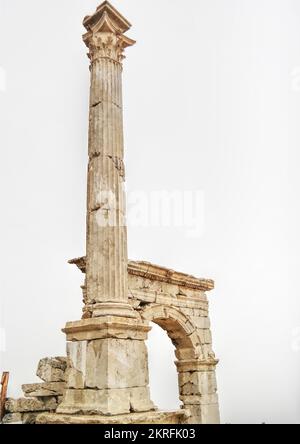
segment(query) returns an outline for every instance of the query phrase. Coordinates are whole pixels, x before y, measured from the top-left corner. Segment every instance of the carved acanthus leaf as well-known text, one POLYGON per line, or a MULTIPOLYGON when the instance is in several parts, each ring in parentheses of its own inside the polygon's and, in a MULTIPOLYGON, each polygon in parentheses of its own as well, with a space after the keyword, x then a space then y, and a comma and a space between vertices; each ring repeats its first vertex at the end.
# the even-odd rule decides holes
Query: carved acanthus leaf
POLYGON ((118 17, 108 9, 101 11, 101 15, 99 17, 99 10, 95 15, 85 19, 84 24, 88 32, 82 37, 89 50, 89 58, 93 61, 103 58, 108 58, 120 63, 125 58, 124 53, 124 49, 135 44, 135 41, 129 38, 123 34, 124 30, 128 30, 128 26, 122 26, 122 23, 118 17))

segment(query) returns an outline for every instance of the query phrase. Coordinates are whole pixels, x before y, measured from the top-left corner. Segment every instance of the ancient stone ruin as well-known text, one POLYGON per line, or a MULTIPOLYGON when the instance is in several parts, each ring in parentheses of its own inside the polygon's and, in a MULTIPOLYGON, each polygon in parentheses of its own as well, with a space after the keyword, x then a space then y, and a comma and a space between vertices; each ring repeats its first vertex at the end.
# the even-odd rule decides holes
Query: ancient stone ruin
POLYGON ((94 14, 83 19, 87 31, 83 38, 89 50, 91 77, 87 214, 87 247, 86 256, 72 261, 85 275, 83 290, 84 307, 82 319, 67 323, 63 331, 67 340, 67 357, 42 359, 39 364, 37 374, 44 382, 22 386, 25 398, 17 400, 7 399, 5 422, 10 422, 62 424, 125 424, 134 423, 159 424, 206 424, 219 423, 219 411, 215 370, 218 362, 213 352, 208 307, 207 292, 214 288, 214 281, 197 278, 145 262, 129 262, 127 255, 126 211, 124 185, 125 180, 122 103, 122 65, 125 49, 133 45, 135 41, 124 35, 132 25, 106 0, 99 6, 94 14), (150 398, 147 349, 145 343, 152 321, 165 330, 176 349, 176 353, 181 409, 173 412, 159 412, 150 398))
POLYGON ((42 383, 28 384, 21 386, 25 397, 16 400, 12 399, 8 399, 6 403, 6 414, 3 419, 4 424, 14 423, 35 424, 37 417, 40 413, 45 411, 50 412, 55 412, 62 399, 66 387, 68 360, 66 357, 49 358, 41 359, 38 365, 36 375, 43 381, 42 383))

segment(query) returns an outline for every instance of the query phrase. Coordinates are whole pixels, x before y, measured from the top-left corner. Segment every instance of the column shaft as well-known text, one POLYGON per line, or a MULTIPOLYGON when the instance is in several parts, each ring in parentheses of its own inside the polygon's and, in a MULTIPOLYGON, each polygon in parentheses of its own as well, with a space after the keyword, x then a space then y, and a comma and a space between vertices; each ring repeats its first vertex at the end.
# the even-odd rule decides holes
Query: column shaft
POLYGON ((125 177, 124 162, 122 98, 122 88, 121 84, 122 68, 120 63, 108 58, 99 58, 92 63, 91 72, 90 120, 89 137, 88 197, 87 210, 87 300, 88 304, 116 302, 128 303, 127 288, 127 233, 125 216, 126 210, 124 184, 125 177))

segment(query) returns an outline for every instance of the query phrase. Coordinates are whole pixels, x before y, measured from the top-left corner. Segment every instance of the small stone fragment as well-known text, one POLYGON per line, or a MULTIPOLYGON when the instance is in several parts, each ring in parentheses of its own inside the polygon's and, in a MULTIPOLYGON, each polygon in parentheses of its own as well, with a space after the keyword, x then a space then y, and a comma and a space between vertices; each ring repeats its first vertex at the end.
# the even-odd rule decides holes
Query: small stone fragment
POLYGON ((54 358, 45 358, 40 360, 37 371, 36 375, 41 379, 46 382, 65 382, 67 377, 66 373, 67 367, 67 357, 56 357, 54 358))

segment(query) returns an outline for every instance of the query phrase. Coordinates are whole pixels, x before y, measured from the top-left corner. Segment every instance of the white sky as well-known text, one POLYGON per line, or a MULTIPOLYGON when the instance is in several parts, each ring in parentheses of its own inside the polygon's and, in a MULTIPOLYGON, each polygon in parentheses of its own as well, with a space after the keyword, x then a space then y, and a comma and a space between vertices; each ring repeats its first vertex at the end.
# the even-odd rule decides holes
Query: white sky
MULTIPOLYGON (((201 190, 205 199, 205 229, 201 237, 190 239, 183 228, 129 228, 129 254, 131 259, 146 260, 200 276, 216 279, 216 290, 209 295, 215 353, 220 359, 218 378, 222 422, 287 423, 300 421, 300 313, 298 273, 299 227, 300 57, 300 3, 296 0, 114 0, 113 4, 134 24, 128 35, 139 42, 128 50, 124 68, 124 85, 127 185, 128 191, 175 190, 201 190)), ((67 264, 67 260, 85 254, 85 210, 89 73, 85 47, 81 40, 83 16, 94 12, 101 0, 0 0, 0 175, 1 209, 0 230, 1 259, 0 370, 11 371, 10 395, 18 396, 21 383, 34 382, 37 362, 41 357, 64 355, 65 337, 60 331, 66 321, 80 319, 82 274, 67 264)), ((160 407, 176 408, 177 390, 171 347, 167 339, 163 342, 156 328, 150 339, 151 374, 153 398, 160 407)))

